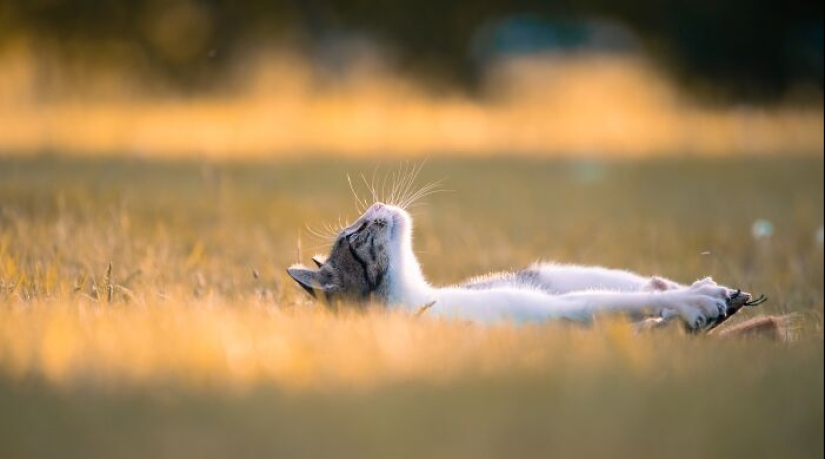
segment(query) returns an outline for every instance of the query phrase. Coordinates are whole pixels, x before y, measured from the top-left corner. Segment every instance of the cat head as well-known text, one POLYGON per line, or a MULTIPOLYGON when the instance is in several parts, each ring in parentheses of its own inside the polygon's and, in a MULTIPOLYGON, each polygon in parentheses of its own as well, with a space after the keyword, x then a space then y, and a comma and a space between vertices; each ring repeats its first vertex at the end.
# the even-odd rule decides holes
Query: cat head
POLYGON ((298 265, 287 269, 288 274, 313 297, 320 298, 330 302, 339 301, 365 302, 372 299, 379 300, 385 299, 388 291, 393 264, 398 262, 398 255, 403 244, 410 239, 411 219, 408 213, 399 207, 376 202, 370 207, 353 223, 338 233, 329 254, 326 258, 314 257, 313 261, 317 266, 317 270, 298 265))

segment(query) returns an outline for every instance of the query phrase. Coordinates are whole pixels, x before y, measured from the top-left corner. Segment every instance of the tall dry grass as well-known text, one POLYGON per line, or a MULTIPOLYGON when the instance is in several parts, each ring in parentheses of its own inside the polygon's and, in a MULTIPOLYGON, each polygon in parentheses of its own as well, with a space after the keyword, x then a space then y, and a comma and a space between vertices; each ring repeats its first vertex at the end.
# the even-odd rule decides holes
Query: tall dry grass
POLYGON ((371 172, 372 163, 333 160, 287 163, 153 162, 48 157, 0 159, 0 455, 7 457, 257 457, 266 456, 405 457, 600 456, 734 457, 771 456, 815 457, 822 452, 823 284, 822 217, 822 161, 816 158, 681 160, 639 162, 435 159, 422 171, 422 181, 445 178, 445 191, 415 209, 415 245, 427 274, 434 283, 449 283, 479 272, 521 266, 540 258, 623 267, 688 281, 710 274, 722 283, 769 295, 770 302, 740 315, 795 313, 793 341, 782 343, 757 338, 743 340, 688 336, 675 329, 640 336, 623 322, 600 321, 592 329, 553 324, 484 326, 376 311, 332 313, 313 303, 283 273, 288 265, 326 247, 324 241, 312 239, 303 227, 355 216, 345 173, 371 172), (755 219, 771 221, 774 233, 754 239, 751 230, 755 219))
MULTIPOLYGON (((267 382, 289 387, 332 383, 372 385, 387 381, 453 377, 474 370, 492 372, 560 366, 556 359, 589 362, 596 366, 613 356, 653 368, 663 365, 648 348, 661 346, 611 324, 605 334, 540 327, 481 327, 380 313, 335 315, 314 304, 284 275, 286 266, 328 247, 304 227, 356 216, 345 176, 334 163, 261 165, 219 164, 163 164, 46 158, 4 161, 2 229, 0 236, 0 280, 5 304, 0 323, 0 367, 18 377, 41 375, 57 383, 87 378, 142 381, 156 378, 245 385, 267 382)), ((454 191, 430 197, 430 204, 412 210, 417 215, 416 247, 426 271, 435 283, 450 283, 485 271, 522 266, 541 258, 622 267, 669 276, 685 283, 708 274, 725 284, 768 295, 772 300, 761 313, 800 313, 797 334, 805 341, 822 339, 822 244, 814 239, 821 222, 821 172, 811 167, 815 160, 740 161, 655 163, 640 166, 618 163, 525 163, 435 161, 425 176, 444 174, 454 191), (749 225, 759 218, 774 222, 777 234, 754 240, 749 225), (730 174, 741 176, 739 185, 731 187, 730 174)), ((681 338, 673 338, 672 348, 690 344, 681 338)), ((344 163, 356 172, 365 163, 344 163)))

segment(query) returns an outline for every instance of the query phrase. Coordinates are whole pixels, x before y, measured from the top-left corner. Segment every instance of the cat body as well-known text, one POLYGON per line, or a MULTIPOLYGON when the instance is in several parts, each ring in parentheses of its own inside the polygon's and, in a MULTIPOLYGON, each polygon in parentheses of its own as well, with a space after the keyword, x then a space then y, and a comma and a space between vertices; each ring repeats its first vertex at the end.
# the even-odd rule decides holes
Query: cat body
POLYGON ((539 322, 558 319, 587 322, 596 314, 619 313, 638 318, 651 317, 664 320, 680 317, 691 330, 706 329, 723 320, 729 309, 733 295, 749 301, 750 295, 719 286, 708 277, 687 286, 659 277, 647 277, 623 270, 548 263, 539 263, 519 271, 497 273, 475 278, 454 286, 434 287, 426 281, 412 248, 412 217, 401 207, 377 202, 369 207, 357 220, 337 235, 330 254, 325 260, 314 259, 319 269, 311 269, 299 265, 288 268, 288 273, 310 294, 331 300, 374 301, 392 308, 415 312, 425 307, 428 315, 481 322, 495 322, 505 320, 517 322, 539 322))
POLYGON ((621 292, 627 292, 647 290, 664 290, 680 287, 677 283, 656 277, 650 278, 641 276, 630 271, 597 267, 541 262, 524 269, 516 271, 508 271, 479 276, 461 284, 462 288, 477 289, 487 289, 501 287, 512 287, 536 289, 548 294, 557 295, 590 289, 607 290, 621 292))

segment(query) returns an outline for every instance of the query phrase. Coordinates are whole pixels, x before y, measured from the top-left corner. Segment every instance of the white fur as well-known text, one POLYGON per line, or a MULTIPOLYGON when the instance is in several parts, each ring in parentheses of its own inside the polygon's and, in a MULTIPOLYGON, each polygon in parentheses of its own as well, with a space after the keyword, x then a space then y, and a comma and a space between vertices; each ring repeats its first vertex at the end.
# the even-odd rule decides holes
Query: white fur
POLYGON ((547 263, 537 263, 531 267, 538 270, 544 283, 552 284, 554 292, 560 294, 586 290, 604 290, 628 292, 644 290, 650 283, 651 279, 623 270, 565 264, 547 263))
POLYGON ((525 287, 499 287, 487 289, 470 289, 458 287, 436 288, 426 282, 412 248, 412 220, 408 213, 400 208, 379 203, 372 206, 363 217, 370 218, 384 218, 390 222, 390 264, 387 275, 389 289, 388 306, 413 312, 425 305, 435 302, 426 312, 431 315, 485 322, 508 320, 519 322, 534 322, 561 318, 587 322, 595 313, 612 312, 653 315, 664 318, 681 317, 692 327, 700 327, 725 312, 729 289, 716 285, 710 278, 701 280, 688 287, 664 279, 644 277, 627 271, 603 268, 545 263, 533 266, 539 271, 542 281, 552 285, 553 293, 525 287))

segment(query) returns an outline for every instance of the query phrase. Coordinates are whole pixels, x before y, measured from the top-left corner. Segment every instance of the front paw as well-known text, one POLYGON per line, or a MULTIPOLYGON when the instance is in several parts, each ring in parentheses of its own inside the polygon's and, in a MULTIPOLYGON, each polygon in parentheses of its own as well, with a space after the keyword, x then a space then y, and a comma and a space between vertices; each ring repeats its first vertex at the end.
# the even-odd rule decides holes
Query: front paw
POLYGON ((688 289, 691 290, 701 290, 707 287, 721 287, 713 279, 712 277, 705 277, 694 282, 688 289))
POLYGON ((674 290, 679 289, 684 287, 674 282, 667 279, 656 276, 652 276, 644 286, 641 290, 648 291, 661 291, 674 290))
POLYGON ((675 317, 681 318, 689 331, 696 332, 708 329, 726 317, 730 301, 731 290, 719 286, 709 278, 697 282, 687 289, 676 291, 669 295, 667 304, 662 311, 662 318, 669 319, 675 317))

